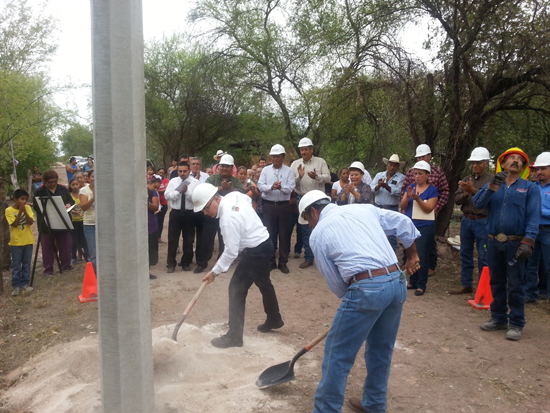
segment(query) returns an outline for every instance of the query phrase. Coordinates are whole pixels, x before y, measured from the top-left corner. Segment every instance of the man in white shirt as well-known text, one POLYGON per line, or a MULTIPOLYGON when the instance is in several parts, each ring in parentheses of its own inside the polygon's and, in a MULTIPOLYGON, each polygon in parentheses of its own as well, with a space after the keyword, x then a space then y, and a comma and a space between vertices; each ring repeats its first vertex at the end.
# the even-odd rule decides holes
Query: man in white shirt
POLYGON ((217 194, 217 188, 209 183, 203 183, 196 187, 192 197, 195 212, 203 211, 206 217, 219 218, 220 228, 225 241, 225 247, 224 251, 213 268, 202 280, 209 283, 213 282, 218 275, 227 271, 240 252, 241 257, 229 285, 229 329, 227 333, 212 340, 212 345, 219 348, 242 347, 246 298, 249 289, 253 283, 257 285, 262 295, 264 308, 267 318, 265 322, 257 327, 258 331, 265 332, 282 327, 284 323, 281 316, 275 291, 270 279, 269 261, 274 249, 267 230, 252 207, 251 198, 237 191, 229 193, 223 197, 217 194))
POLYGON ((165 191, 165 199, 168 201, 171 208, 169 220, 168 233, 167 266, 167 273, 174 273, 176 265, 176 257, 180 234, 183 234, 183 254, 181 263, 184 271, 190 271, 190 265, 193 255, 193 247, 192 226, 190 222, 193 211, 191 197, 193 190, 199 183, 196 179, 189 179, 190 167, 187 162, 180 162, 177 169, 178 177, 171 179, 165 191))
MULTIPOLYGON (((298 145, 302 159, 295 160, 291 165, 296 181, 295 191, 298 195, 297 202, 308 192, 312 190, 317 190, 324 191, 324 184, 330 182, 330 171, 327 164, 324 159, 313 156, 313 142, 308 138, 302 138, 298 145)), ((302 225, 302 239, 305 251, 304 256, 305 260, 299 267, 303 269, 313 265, 314 257, 313 253, 309 245, 309 238, 311 231, 308 225, 302 225)))
POLYGON ((192 157, 190 160, 191 176, 198 180, 200 184, 201 183, 205 182, 209 176, 207 173, 201 171, 202 166, 202 162, 200 158, 198 157, 192 157))
MULTIPOLYGON (((279 268, 283 273, 288 274, 289 270, 287 266, 290 243, 289 229, 290 209, 289 201, 292 192, 295 186, 295 179, 294 174, 290 167, 283 164, 284 158, 286 153, 285 149, 282 145, 276 144, 271 148, 270 155, 272 158, 272 164, 263 168, 257 186, 261 193, 263 204, 263 221, 266 226, 275 249, 277 248, 277 235, 279 239, 279 268)), ((270 269, 277 268, 275 253, 270 259, 270 269)))

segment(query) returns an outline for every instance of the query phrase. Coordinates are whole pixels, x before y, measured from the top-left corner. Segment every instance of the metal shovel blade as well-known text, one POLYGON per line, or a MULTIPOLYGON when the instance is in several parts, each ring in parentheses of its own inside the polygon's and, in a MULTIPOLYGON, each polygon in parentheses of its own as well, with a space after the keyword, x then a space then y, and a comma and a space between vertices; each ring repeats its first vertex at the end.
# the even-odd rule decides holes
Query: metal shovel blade
POLYGON ((290 361, 270 367, 263 372, 261 374, 255 384, 261 389, 264 389, 291 381, 295 379, 294 366, 297 360, 326 337, 329 331, 329 329, 313 340, 300 350, 290 361))
POLYGON ((256 384, 260 389, 264 389, 273 386, 285 383, 291 381, 295 379, 295 375, 293 369, 293 363, 290 361, 289 361, 270 367, 263 372, 259 377, 256 382, 256 384))

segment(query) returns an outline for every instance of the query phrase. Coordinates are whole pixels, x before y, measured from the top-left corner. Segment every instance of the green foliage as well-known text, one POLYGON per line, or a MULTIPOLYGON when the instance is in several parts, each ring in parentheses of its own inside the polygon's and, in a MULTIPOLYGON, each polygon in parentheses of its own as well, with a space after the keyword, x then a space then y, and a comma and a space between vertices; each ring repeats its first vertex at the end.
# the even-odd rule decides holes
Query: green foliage
POLYGON ((77 123, 71 125, 59 138, 61 146, 61 149, 64 155, 64 162, 68 162, 69 156, 77 155, 87 157, 88 155, 93 153, 93 133, 89 127, 77 123))

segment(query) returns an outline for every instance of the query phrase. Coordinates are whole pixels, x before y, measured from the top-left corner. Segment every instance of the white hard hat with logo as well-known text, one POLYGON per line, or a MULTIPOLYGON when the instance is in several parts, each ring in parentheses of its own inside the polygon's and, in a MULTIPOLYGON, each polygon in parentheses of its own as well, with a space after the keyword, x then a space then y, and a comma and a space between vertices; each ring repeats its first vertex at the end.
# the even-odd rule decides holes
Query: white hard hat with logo
POLYGON ((431 154, 431 150, 429 146, 426 144, 420 144, 416 149, 416 153, 415 157, 419 157, 431 154))
POLYGON ((209 183, 201 183, 196 186, 193 192, 192 196, 193 208, 194 212, 199 212, 203 210, 207 204, 217 192, 217 187, 209 183))
POLYGON ((489 161, 490 159, 490 154, 488 150, 484 147, 476 147, 472 152, 470 158, 466 161, 489 161))
POLYGON ((286 153, 285 149, 282 145, 278 144, 274 144, 276 145, 272 146, 271 150, 269 154, 270 155, 279 155, 284 154, 286 153))
POLYGON ((418 161, 413 167, 413 169, 425 170, 426 171, 429 173, 431 173, 431 167, 429 163, 425 161, 418 161))
POLYGON ((542 153, 538 155, 535 161, 532 166, 533 167, 537 167, 550 166, 550 152, 542 152, 542 153))
POLYGON ((308 138, 302 138, 299 142, 298 147, 300 148, 305 147, 314 146, 312 140, 308 138))
POLYGON ((233 166, 234 164, 234 159, 231 155, 227 154, 224 154, 221 158, 219 162, 220 165, 229 165, 233 166))
POLYGON ((303 213, 309 206, 318 201, 324 199, 328 200, 330 203, 330 198, 323 192, 319 190, 311 190, 304 195, 301 199, 299 203, 299 215, 298 222, 303 225, 305 225, 308 223, 303 217, 303 213))

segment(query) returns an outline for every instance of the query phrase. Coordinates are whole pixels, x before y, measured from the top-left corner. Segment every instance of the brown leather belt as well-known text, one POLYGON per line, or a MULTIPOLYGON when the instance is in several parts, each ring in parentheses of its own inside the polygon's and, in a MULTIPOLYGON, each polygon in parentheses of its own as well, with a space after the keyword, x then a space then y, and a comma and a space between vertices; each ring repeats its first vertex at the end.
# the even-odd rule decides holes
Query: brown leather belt
POLYGON ((464 213, 464 217, 471 220, 475 220, 487 218, 487 215, 470 214, 464 213))
POLYGON ((369 278, 388 274, 400 270, 399 266, 397 264, 393 264, 385 268, 383 268, 371 270, 361 273, 355 275, 350 281, 350 285, 358 281, 369 278))
POLYGON ((496 235, 490 234, 488 234, 488 237, 496 240, 502 243, 504 242, 518 240, 519 240, 525 237, 522 235, 506 235, 502 233, 496 235))

